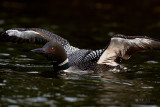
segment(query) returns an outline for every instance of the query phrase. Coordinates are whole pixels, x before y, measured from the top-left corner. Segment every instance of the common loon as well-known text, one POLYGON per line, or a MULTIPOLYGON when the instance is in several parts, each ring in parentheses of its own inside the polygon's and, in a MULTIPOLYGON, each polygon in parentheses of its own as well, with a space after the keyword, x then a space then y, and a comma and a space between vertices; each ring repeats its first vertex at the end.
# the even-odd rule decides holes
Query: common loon
POLYGON ((100 71, 106 71, 108 70, 113 72, 117 72, 126 71, 126 70, 127 69, 116 62, 120 59, 124 59, 126 60, 130 58, 133 53, 144 50, 149 50, 154 49, 159 50, 160 48, 160 42, 157 40, 150 38, 146 36, 126 36, 119 34, 113 36, 110 41, 109 45, 107 46, 103 49, 97 50, 93 50, 81 49, 71 46, 67 40, 55 34, 40 28, 14 28, 6 31, 1 34, 0 39, 2 39, 18 43, 28 42, 42 44, 46 44, 41 48, 35 49, 31 50, 31 51, 44 55, 48 60, 52 62, 53 67, 55 71, 64 70, 66 70, 71 67, 75 67, 83 71, 85 70, 100 71))

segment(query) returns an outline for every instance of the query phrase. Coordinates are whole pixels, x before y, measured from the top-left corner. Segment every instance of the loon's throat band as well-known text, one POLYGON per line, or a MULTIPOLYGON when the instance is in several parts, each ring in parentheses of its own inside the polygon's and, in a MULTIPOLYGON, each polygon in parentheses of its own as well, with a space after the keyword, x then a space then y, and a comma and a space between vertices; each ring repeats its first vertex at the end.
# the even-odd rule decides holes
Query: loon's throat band
POLYGON ((56 64, 56 63, 53 64, 53 68, 57 71, 61 70, 65 70, 69 68, 70 67, 68 61, 68 57, 65 61, 57 65, 56 64))
POLYGON ((57 66, 62 66, 66 64, 67 62, 68 64, 68 58, 63 62, 61 63, 57 66))

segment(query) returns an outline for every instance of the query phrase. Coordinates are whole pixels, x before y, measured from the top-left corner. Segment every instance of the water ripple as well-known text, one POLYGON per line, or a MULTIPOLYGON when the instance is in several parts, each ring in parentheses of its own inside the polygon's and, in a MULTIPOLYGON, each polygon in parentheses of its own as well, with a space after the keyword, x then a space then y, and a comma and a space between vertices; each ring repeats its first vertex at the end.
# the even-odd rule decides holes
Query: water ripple
POLYGON ((64 99, 69 102, 74 102, 78 101, 78 98, 74 97, 65 97, 64 99))
POLYGON ((0 82, 0 86, 5 86, 7 84, 1 83, 0 82))
POLYGON ((30 72, 26 72, 30 74, 36 74, 40 72, 34 71, 30 72))
POLYGON ((159 63, 159 62, 152 60, 148 61, 145 62, 147 63, 155 64, 159 63))
POLYGON ((31 102, 43 102, 47 101, 47 98, 41 97, 37 97, 33 98, 27 98, 26 101, 31 102))
POLYGON ((12 51, 15 49, 13 48, 7 48, 7 50, 12 51))
POLYGON ((43 67, 41 68, 46 67, 53 67, 50 65, 51 66, 47 65, 37 65, 25 64, 26 65, 20 64, 12 64, 13 66, 17 65, 15 66, 22 67, 38 67, 36 68, 43 67))
POLYGON ((1 56, 10 56, 10 54, 6 53, 0 53, 1 56))
POLYGON ((140 88, 147 89, 151 89, 155 87, 149 86, 144 86, 140 88))
POLYGON ((25 58, 15 58, 16 60, 21 61, 31 61, 35 59, 25 58))

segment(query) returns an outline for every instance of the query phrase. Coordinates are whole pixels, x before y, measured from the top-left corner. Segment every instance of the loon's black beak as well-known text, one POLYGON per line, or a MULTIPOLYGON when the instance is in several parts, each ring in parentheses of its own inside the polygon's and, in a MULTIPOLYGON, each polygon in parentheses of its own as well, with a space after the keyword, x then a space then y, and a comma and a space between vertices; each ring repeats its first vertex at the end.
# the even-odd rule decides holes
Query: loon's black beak
POLYGON ((31 50, 33 52, 40 54, 44 53, 44 52, 42 48, 39 48, 31 50))

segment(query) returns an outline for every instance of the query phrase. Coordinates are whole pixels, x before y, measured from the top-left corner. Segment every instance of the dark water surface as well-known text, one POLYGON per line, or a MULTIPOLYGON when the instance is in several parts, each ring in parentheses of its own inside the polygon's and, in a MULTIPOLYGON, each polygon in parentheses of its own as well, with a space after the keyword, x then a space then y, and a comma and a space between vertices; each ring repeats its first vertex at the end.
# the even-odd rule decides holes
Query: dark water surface
MULTIPOLYGON (((57 77, 52 77, 52 68, 47 60, 41 56, 29 51, 42 45, 29 44, 25 43, 20 45, 12 43, 0 42, 0 106, 4 107, 35 106, 92 106, 112 106, 117 107, 121 106, 142 107, 158 107, 160 104, 160 51, 155 51, 141 52, 134 55, 130 60, 121 62, 121 64, 128 68, 128 72, 114 74, 110 72, 94 73, 76 73, 78 72, 62 74, 57 77)), ((150 35, 155 38, 160 39, 160 8, 158 0, 153 1, 149 0, 122 1, 104 0, 98 1, 95 0, 91 1, 87 0, 83 2, 79 0, 71 0, 60 2, 52 0, 44 1, 32 1, 28 0, 24 2, 17 0, 8 1, 6 0, 0 0, 0 33, 10 28, 17 27, 39 27, 53 32, 65 38, 74 46, 81 48, 97 49, 105 47, 111 35, 119 33, 127 35, 150 35)))

